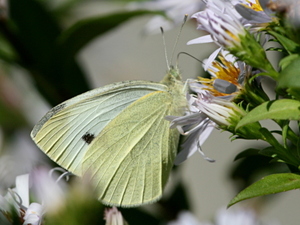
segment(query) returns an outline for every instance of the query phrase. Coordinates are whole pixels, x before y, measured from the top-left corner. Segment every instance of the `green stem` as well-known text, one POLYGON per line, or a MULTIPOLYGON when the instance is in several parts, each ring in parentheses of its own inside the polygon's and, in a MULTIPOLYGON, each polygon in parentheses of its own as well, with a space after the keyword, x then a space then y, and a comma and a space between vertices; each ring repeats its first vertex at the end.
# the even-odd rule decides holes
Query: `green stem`
POLYGON ((276 151, 276 158, 280 159, 287 163, 292 165, 298 168, 300 164, 300 163, 285 147, 280 144, 272 134, 270 131, 265 128, 261 128, 260 130, 262 135, 264 136, 264 141, 268 142, 271 146, 273 146, 276 151))

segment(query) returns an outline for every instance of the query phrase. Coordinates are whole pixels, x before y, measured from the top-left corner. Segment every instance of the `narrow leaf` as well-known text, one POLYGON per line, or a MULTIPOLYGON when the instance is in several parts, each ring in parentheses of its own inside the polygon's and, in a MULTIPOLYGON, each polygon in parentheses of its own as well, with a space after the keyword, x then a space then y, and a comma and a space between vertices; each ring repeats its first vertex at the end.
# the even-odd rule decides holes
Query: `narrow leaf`
POLYGON ((60 44, 59 48, 62 52, 62 54, 70 54, 74 55, 86 44, 96 37, 101 35, 113 29, 132 18, 148 14, 163 14, 157 11, 151 11, 141 10, 139 11, 119 12, 103 16, 90 18, 81 20, 65 31, 62 34, 59 39, 60 44))
POLYGON ((256 182, 242 191, 229 202, 228 207, 232 206, 238 202, 248 199, 256 197, 283 192, 300 188, 300 175, 295 174, 291 173, 283 173, 279 174, 274 174, 267 176, 256 182))
POLYGON ((278 88, 292 88, 300 90, 300 80, 299 76, 300 70, 299 66, 300 62, 300 56, 297 57, 293 56, 292 55, 291 62, 287 65, 285 65, 284 69, 280 72, 278 80, 278 88))
POLYGON ((22 50, 18 49, 19 54, 21 59, 32 66, 36 66, 40 68, 44 67, 50 59, 51 53, 53 50, 56 39, 59 34, 60 34, 61 30, 60 28, 49 12, 39 1, 31 0, 10 0, 10 15, 13 22, 17 29, 14 30, 17 37, 22 46, 22 50))
POLYGON ((269 31, 268 33, 269 33, 275 37, 281 44, 289 53, 296 52, 299 48, 300 46, 296 43, 292 41, 292 40, 273 31, 269 31))
POLYGON ((294 54, 287 56, 284 58, 280 60, 279 65, 282 69, 283 70, 293 61, 298 58, 299 58, 299 55, 297 54, 294 54))
POLYGON ((251 148, 247 149, 241 152, 237 155, 236 156, 234 159, 234 161, 235 161, 242 158, 246 158, 246 157, 258 155, 260 150, 258 149, 251 148))
POLYGON ((237 125, 237 129, 247 124, 256 122, 262 120, 268 119, 287 120, 299 120, 300 118, 300 101, 289 99, 280 99, 282 100, 278 100, 266 102, 258 106, 252 110, 245 116, 241 119, 237 125))

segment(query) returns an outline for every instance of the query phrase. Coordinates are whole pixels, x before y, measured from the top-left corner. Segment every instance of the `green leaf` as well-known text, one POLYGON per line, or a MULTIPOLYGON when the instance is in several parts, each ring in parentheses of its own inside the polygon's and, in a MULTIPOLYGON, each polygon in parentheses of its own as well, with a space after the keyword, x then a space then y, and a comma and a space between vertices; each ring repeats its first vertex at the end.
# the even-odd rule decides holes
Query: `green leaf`
POLYGON ((44 8, 40 2, 33 0, 11 0, 9 10, 10 8, 10 17, 16 28, 16 29, 11 32, 14 32, 18 40, 14 40, 19 43, 16 47, 24 62, 25 63, 36 66, 40 68, 47 64, 50 59, 54 46, 57 36, 60 34, 61 30, 60 28, 49 12, 44 8))
POLYGON ((300 90, 300 76, 299 78, 300 68, 299 66, 300 62, 300 57, 298 54, 298 57, 293 56, 292 58, 294 58, 289 64, 285 66, 283 70, 280 72, 278 80, 278 88, 292 88, 300 90))
POLYGON ((280 34, 273 31, 268 31, 268 33, 269 33, 275 37, 280 43, 290 54, 295 52, 299 51, 299 48, 300 46, 296 43, 290 39, 280 34))
POLYGON ((272 147, 267 147, 259 151, 259 154, 265 156, 272 158, 276 157, 277 151, 274 147, 270 146, 272 147))
POLYGON ((299 163, 299 158, 295 156, 292 152, 292 149, 288 149, 284 148, 272 134, 269 130, 265 128, 261 128, 260 131, 264 138, 265 139, 262 139, 266 141, 275 148, 273 150, 271 149, 268 150, 270 151, 260 152, 260 154, 269 154, 271 153, 270 157, 272 157, 277 160, 276 161, 280 162, 284 162, 294 166, 297 168, 299 167, 300 161, 299 163), (274 154, 272 154, 272 151, 274 150, 274 154))
POLYGON ((299 56, 298 54, 293 54, 288 56, 287 56, 280 60, 279 65, 282 69, 282 70, 286 68, 292 61, 300 57, 299 56))
POLYGON ((251 155, 234 162, 233 167, 231 170, 230 175, 231 179, 236 182, 236 187, 239 191, 247 187, 262 177, 265 176, 276 173, 283 173, 290 172, 290 171, 285 163, 280 163, 276 162, 272 163, 269 161, 273 160, 268 156, 265 156, 260 154, 258 155, 251 155))
POLYGON ((51 6, 52 6, 51 10, 53 15, 54 16, 58 19, 60 20, 64 18, 68 18, 70 16, 71 12, 78 4, 82 3, 82 0, 63 0, 65 1, 56 2, 59 4, 57 4, 53 7, 50 2, 52 1, 45 2, 47 3, 51 6))
POLYGON ((79 94, 89 89, 87 81, 80 68, 77 64, 74 58, 68 58, 61 62, 57 63, 59 57, 55 54, 57 47, 57 39, 61 32, 60 25, 53 17, 49 10, 45 8, 41 2, 37 0, 10 0, 10 15, 9 20, 3 20, 0 24, 0 31, 14 49, 18 59, 18 63, 29 71, 38 89, 45 99, 53 105, 79 94), (72 79, 72 85, 69 84, 72 79))
POLYGON ((1 99, 0 97, 0 125, 3 130, 8 131, 12 131, 16 129, 18 129, 27 125, 27 123, 26 119, 19 108, 16 108, 10 105, 9 102, 5 101, 5 99, 1 99))
POLYGON ((6 62, 11 64, 15 63, 18 59, 13 47, 11 45, 4 36, 0 34, 0 59, 6 62))
POLYGON ((69 54, 74 55, 84 46, 94 38, 107 32, 127 21, 135 17, 144 15, 149 14, 163 14, 160 12, 156 11, 138 10, 140 11, 119 12, 103 16, 90 18, 81 20, 62 33, 59 39, 59 48, 63 54, 69 54))
POLYGON ((267 176, 256 182, 242 191, 229 202, 228 207, 232 206, 238 202, 248 199, 256 197, 283 192, 300 188, 300 175, 295 174, 291 173, 283 173, 279 174, 274 174, 267 176))
POLYGON ((299 120, 300 118, 300 101, 289 99, 282 99, 280 100, 268 101, 258 106, 252 110, 245 116, 241 119, 237 125, 236 130, 240 127, 244 126, 247 124, 253 123, 258 121, 267 119, 284 120, 299 120))
POLYGON ((248 149, 247 149, 241 152, 237 155, 236 156, 234 159, 234 161, 235 161, 242 158, 246 158, 246 157, 258 155, 258 154, 260 150, 258 149, 250 148, 248 149))

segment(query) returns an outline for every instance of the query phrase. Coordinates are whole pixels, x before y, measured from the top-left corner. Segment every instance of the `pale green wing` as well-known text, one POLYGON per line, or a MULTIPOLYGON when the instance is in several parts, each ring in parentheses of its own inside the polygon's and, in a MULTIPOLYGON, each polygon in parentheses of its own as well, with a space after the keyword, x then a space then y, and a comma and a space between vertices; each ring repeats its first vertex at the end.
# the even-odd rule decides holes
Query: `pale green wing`
POLYGON ((81 169, 83 157, 93 141, 108 123, 127 107, 138 99, 154 91, 163 90, 167 89, 166 85, 143 81, 127 81, 105 86, 85 93, 66 101, 55 107, 47 113, 33 129, 31 136, 40 149, 44 151, 51 159, 66 169, 78 175, 82 175, 81 169))
POLYGON ((135 206, 152 202, 161 197, 163 188, 165 185, 171 169, 173 165, 173 161, 176 154, 179 135, 177 129, 169 129, 169 122, 163 118, 168 115, 172 115, 179 110, 175 110, 174 97, 170 92, 164 91, 157 91, 144 96, 136 101, 125 109, 107 125, 91 144, 83 159, 83 169, 86 174, 90 176, 98 191, 100 200, 109 205, 128 206, 135 206))

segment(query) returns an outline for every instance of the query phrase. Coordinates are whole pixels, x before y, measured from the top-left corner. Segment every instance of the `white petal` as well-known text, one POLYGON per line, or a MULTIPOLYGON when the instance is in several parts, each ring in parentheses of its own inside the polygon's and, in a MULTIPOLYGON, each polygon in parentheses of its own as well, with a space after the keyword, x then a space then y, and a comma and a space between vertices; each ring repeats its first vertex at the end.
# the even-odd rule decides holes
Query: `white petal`
POLYGON ((25 174, 16 177, 16 191, 22 200, 22 205, 28 208, 29 204, 29 174, 25 174))
POLYGON ((24 225, 31 224, 33 225, 38 224, 42 217, 43 211, 43 206, 37 203, 31 203, 27 210, 26 211, 24 218, 24 225))
POLYGON ((221 47, 217 49, 209 56, 209 57, 205 62, 203 66, 204 70, 207 71, 210 66, 211 68, 212 63, 216 58, 219 53, 222 49, 222 47, 221 47))
POLYGON ((7 200, 7 199, 0 195, 0 210, 3 211, 9 211, 11 206, 7 200))
POLYGON ((206 36, 202 36, 198 38, 191 40, 187 42, 187 45, 196 44, 209 43, 214 42, 214 41, 211 36, 212 35, 204 35, 206 36))
POLYGON ((38 201, 43 202, 43 203, 48 211, 56 211, 63 203, 65 199, 65 183, 61 182, 60 181, 60 185, 54 181, 53 177, 49 177, 48 170, 47 170, 43 168, 42 169, 36 170, 33 172, 32 176, 36 197, 40 200, 38 201))
MULTIPOLYGON (((181 164, 183 162, 193 155, 193 154, 198 151, 196 150, 198 149, 196 143, 193 142, 193 143, 188 146, 188 147, 183 149, 183 150, 178 153, 174 161, 174 164, 177 165, 181 164)), ((195 136, 192 134, 191 134, 191 135, 195 136)))
POLYGON ((194 215, 188 211, 183 211, 181 212, 180 212, 177 219, 173 221, 168 222, 167 225, 212 225, 209 223, 200 223, 194 215))
POLYGON ((215 126, 211 124, 215 124, 213 122, 207 126, 203 131, 201 135, 200 142, 201 147, 207 139, 208 138, 215 127, 215 126))
POLYGON ((201 125, 198 130, 188 135, 181 146, 182 149, 178 154, 175 159, 174 164, 177 165, 181 164, 183 162, 193 155, 195 152, 199 151, 204 158, 209 161, 215 161, 205 156, 205 155, 200 148, 201 146, 205 141, 211 133, 214 127, 214 123, 213 123, 207 119, 206 120, 201 122, 201 125))

